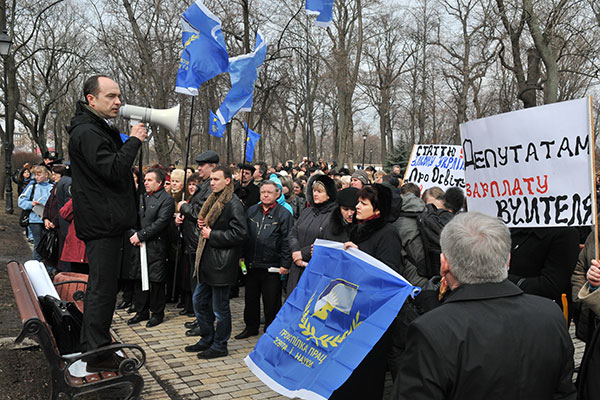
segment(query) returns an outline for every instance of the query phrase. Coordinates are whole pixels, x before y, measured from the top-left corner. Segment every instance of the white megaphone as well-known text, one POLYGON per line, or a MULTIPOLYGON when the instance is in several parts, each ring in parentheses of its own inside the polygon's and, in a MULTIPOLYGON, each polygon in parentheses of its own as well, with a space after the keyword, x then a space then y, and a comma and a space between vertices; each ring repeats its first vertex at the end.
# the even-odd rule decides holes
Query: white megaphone
POLYGON ((177 128, 180 106, 178 105, 169 109, 155 109, 129 105, 123 105, 119 111, 119 115, 124 118, 131 120, 132 124, 138 123, 140 122, 160 125, 174 132, 177 128))

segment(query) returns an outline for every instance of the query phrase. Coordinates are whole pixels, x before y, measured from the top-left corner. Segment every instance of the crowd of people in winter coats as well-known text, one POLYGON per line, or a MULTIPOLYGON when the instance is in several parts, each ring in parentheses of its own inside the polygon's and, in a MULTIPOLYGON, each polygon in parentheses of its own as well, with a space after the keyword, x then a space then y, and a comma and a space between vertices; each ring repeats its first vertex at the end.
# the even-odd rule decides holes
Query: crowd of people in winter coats
MULTIPOLYGON (((395 165, 389 173, 370 167, 351 171, 304 159, 301 163, 288 162, 270 166, 265 163, 231 165, 222 170, 224 178, 231 171, 231 191, 241 205, 218 210, 228 223, 235 217, 241 226, 237 236, 227 238, 236 250, 226 256, 235 260, 235 272, 220 280, 217 286, 226 286, 228 299, 238 296, 240 286, 246 285, 245 330, 235 337, 240 340, 258 334, 261 322, 259 295, 265 305, 264 330, 273 319, 285 298, 293 291, 311 258, 313 242, 318 238, 348 243, 374 257, 401 274, 414 285, 424 289, 417 298, 406 303, 392 325, 346 382, 331 398, 361 398, 357 393, 365 393, 366 398, 381 398, 386 368, 397 378, 399 356, 405 349, 407 330, 412 321, 442 304, 449 291, 448 284, 440 275, 440 234, 457 213, 467 210, 462 189, 432 187, 422 192, 418 185, 402 182, 400 167, 395 165), (267 215, 287 226, 278 230, 264 222, 267 215), (260 207, 261 200, 276 196, 268 207, 260 207), (270 211, 279 204, 276 215, 270 211)), ((210 209, 203 207, 211 197, 211 174, 220 162, 216 153, 208 151, 197 157, 195 168, 182 169, 155 165, 141 173, 134 167, 132 173, 137 185, 145 183, 149 171, 159 180, 154 189, 165 190, 160 196, 152 196, 157 190, 142 190, 140 201, 148 212, 141 218, 139 229, 131 232, 132 237, 148 243, 150 280, 160 294, 148 299, 140 289, 140 256, 133 239, 129 257, 131 261, 121 272, 122 301, 116 307, 135 314, 128 322, 134 324, 155 317, 149 328, 163 322, 165 301, 177 302, 181 314, 194 318, 185 324, 187 336, 203 336, 203 316, 200 307, 219 307, 201 299, 196 285, 210 278, 198 276, 199 251, 206 260, 208 249, 201 249, 206 226, 198 222, 210 218, 210 209)), ((594 234, 583 228, 512 228, 509 279, 524 292, 552 299, 563 311, 567 322, 575 321, 577 337, 589 343, 598 341, 600 266, 595 260, 594 234)), ((59 234, 59 249, 52 259, 44 260, 50 274, 60 271, 86 272, 85 244, 78 238, 73 222, 73 206, 70 194, 70 168, 50 154, 42 165, 24 165, 16 177, 19 193, 18 207, 30 211, 26 233, 33 242, 33 259, 42 260, 36 249, 46 232, 56 230, 59 234)), ((196 345, 186 347, 186 352, 207 350, 200 340, 196 345)), ((586 374, 598 367, 598 358, 586 363, 586 374)), ((215 253, 213 263, 224 262, 221 254, 215 253)), ((216 357, 227 353, 223 349, 210 354, 216 357)))

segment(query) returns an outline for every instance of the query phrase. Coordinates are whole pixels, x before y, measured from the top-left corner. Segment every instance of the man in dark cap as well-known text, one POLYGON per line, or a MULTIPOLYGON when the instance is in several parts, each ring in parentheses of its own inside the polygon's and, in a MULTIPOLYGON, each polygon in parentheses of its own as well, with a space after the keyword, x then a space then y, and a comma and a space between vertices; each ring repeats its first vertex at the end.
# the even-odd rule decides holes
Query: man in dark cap
POLYGON ((39 165, 46 167, 51 173, 52 166, 62 163, 63 159, 59 157, 57 152, 55 151, 46 151, 43 156, 43 160, 39 165))
POLYGON ((235 193, 240 199, 244 205, 246 212, 250 206, 258 203, 260 199, 260 195, 258 186, 254 184, 253 174, 255 171, 255 167, 251 164, 245 163, 241 163, 237 165, 240 170, 240 181, 235 184, 235 193))
MULTIPOLYGON (((198 166, 197 171, 201 180, 196 190, 188 202, 184 200, 179 203, 179 214, 176 219, 176 224, 183 224, 182 226, 184 245, 184 251, 188 258, 189 265, 194 265, 196 256, 196 251, 198 243, 200 232, 197 226, 198 215, 205 201, 211 193, 210 180, 210 176, 213 170, 219 162, 219 157, 216 152, 209 150, 198 155, 195 160, 198 166)), ((187 335, 200 335, 193 324, 189 324, 185 327, 193 328, 185 334, 187 335)), ((191 282, 193 287, 191 289, 193 294, 196 280, 192 278, 191 282)), ((185 307, 180 313, 181 315, 186 314, 185 307)))

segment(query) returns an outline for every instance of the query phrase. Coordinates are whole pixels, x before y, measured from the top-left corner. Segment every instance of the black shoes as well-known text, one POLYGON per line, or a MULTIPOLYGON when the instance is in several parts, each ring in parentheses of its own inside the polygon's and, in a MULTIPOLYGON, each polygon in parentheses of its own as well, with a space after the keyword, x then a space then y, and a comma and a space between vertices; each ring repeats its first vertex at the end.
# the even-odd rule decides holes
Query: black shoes
POLYGON ((241 339, 245 339, 249 337, 258 335, 258 331, 250 331, 246 328, 239 334, 235 336, 235 339, 239 340, 241 339))
POLYGON ((129 301, 123 300, 123 301, 115 307, 119 310, 128 308, 132 305, 131 301, 129 301))
POLYGON ((189 337, 194 336, 201 336, 201 332, 199 327, 197 325, 196 327, 189 330, 185 332, 185 336, 189 337))
POLYGON ((179 315, 187 315, 189 317, 195 317, 195 315, 194 313, 189 311, 184 308, 185 309, 183 309, 179 311, 179 315))
POLYGON ((149 318, 149 316, 147 315, 135 314, 134 317, 130 318, 127 322, 128 325, 136 324, 137 323, 148 320, 149 318))
POLYGON ((120 364, 125 358, 118 355, 113 352, 110 356, 99 360, 90 361, 86 363, 86 368, 87 372, 91 373, 95 373, 109 371, 118 372, 120 364))
POLYGON ((146 327, 153 327, 158 325, 163 322, 163 318, 160 318, 156 316, 152 316, 146 324, 146 327))
POLYGON ((195 321, 191 321, 185 322, 184 327, 187 329, 192 329, 198 326, 198 324, 197 320, 193 320, 195 321))
POLYGON ((201 345, 199 341, 198 343, 191 345, 189 345, 184 348, 185 352, 198 352, 206 350, 210 347, 210 345, 202 344, 201 345))
POLYGON ((197 354, 198 359, 212 359, 222 357, 224 357, 228 355, 228 351, 226 350, 222 351, 218 351, 211 348, 208 348, 208 349, 197 354))
POLYGON ((127 313, 131 313, 136 312, 136 308, 134 304, 133 304, 127 309, 127 313))

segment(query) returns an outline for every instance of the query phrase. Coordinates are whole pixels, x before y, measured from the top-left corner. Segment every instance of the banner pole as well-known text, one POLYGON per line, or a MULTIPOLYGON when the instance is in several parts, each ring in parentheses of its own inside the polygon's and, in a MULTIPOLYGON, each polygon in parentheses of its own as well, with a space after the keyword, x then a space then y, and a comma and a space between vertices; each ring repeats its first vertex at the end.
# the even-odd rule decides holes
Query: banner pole
POLYGON ((251 124, 252 116, 252 110, 248 111, 246 127, 245 132, 244 148, 242 164, 243 163, 245 164, 247 161, 246 154, 248 138, 248 133, 249 125, 251 124))
POLYGON ((599 261, 599 245, 598 218, 597 196, 596 185, 596 176, 595 153, 594 127, 593 120, 593 97, 589 96, 588 100, 589 104, 589 135, 591 166, 590 165, 591 172, 593 204, 594 221, 595 247, 595 259, 599 261))
MULTIPOLYGON (((195 96, 192 96, 188 134, 187 139, 185 159, 184 170, 184 176, 182 192, 182 201, 184 201, 186 193, 187 185, 187 170, 188 168, 191 139, 194 105, 195 96)), ((171 294, 171 300, 174 301, 176 296, 176 291, 177 273, 180 255, 181 239, 182 239, 181 226, 177 226, 177 235, 176 254, 174 266, 173 281, 172 289, 171 294)))

